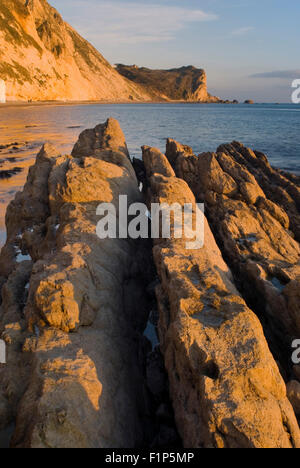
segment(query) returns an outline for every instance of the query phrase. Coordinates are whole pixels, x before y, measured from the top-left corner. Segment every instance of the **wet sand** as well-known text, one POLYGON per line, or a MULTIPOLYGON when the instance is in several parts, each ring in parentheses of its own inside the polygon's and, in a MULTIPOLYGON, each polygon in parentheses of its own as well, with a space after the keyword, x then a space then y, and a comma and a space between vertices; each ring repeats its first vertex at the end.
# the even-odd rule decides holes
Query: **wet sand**
MULTIPOLYGON (((98 101, 37 101, 33 102, 21 101, 9 101, 4 104, 0 102, 0 112, 1 108, 22 107, 30 107, 53 106, 79 106, 98 105, 129 104, 160 104, 167 103, 171 104, 186 103, 186 101, 171 101, 167 100, 147 101, 135 101, 129 100, 117 101, 102 100, 98 101)), ((197 105, 206 104, 210 103, 192 102, 191 100, 190 104, 199 104, 197 105)))

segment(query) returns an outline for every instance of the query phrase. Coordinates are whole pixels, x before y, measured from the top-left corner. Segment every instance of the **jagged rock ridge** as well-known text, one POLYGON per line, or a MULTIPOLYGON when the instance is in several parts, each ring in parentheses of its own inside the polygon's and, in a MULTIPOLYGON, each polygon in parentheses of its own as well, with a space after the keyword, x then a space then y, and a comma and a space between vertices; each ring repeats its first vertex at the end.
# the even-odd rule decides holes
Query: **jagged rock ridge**
POLYGON ((0 309, 0 336, 7 345, 7 365, 0 367, 0 431, 15 424, 11 445, 15 447, 108 447, 113 448, 153 446, 153 434, 159 446, 182 446, 171 423, 172 415, 164 402, 167 391, 158 349, 148 354, 149 342, 143 335, 150 311, 159 332, 160 345, 169 379, 169 387, 178 431, 185 448, 300 448, 300 433, 295 413, 299 416, 299 365, 292 368, 287 349, 293 337, 299 335, 299 279, 298 206, 299 179, 269 168, 266 156, 235 143, 221 146, 217 152, 195 156, 190 148, 169 139, 166 154, 149 147, 143 147, 143 162, 134 162, 138 178, 131 163, 124 135, 117 122, 110 118, 106 123, 83 132, 70 155, 60 155, 54 147, 45 144, 30 171, 24 191, 18 194, 7 210, 7 241, 0 255, 0 284, 2 288, 2 303, 0 309), (111 202, 118 208, 118 196, 128 195, 128 202, 191 203, 194 209, 196 201, 205 201, 206 209, 204 248, 187 251, 185 238, 177 239, 172 228, 170 239, 155 239, 151 258, 151 242, 128 239, 98 239, 96 235, 96 208, 100 202, 111 202), (143 194, 138 188, 138 180, 143 182, 143 194))
POLYGON ((1 0, 0 7, 0 76, 7 84, 7 99, 12 100, 109 100, 115 101, 142 100, 149 100, 150 97, 146 90, 120 76, 117 72, 96 49, 78 34, 70 25, 63 21, 59 13, 44 0, 1 0))

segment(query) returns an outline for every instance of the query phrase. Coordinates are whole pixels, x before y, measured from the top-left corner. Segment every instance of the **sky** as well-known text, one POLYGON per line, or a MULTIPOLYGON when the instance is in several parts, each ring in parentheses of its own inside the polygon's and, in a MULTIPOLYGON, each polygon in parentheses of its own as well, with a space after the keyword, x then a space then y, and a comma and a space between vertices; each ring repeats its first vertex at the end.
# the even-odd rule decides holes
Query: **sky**
POLYGON ((119 63, 166 69, 190 64, 207 71, 209 92, 224 99, 253 99, 258 102, 291 102, 292 89, 291 84, 294 79, 300 78, 299 37, 300 0, 94 0, 48 0, 85 39, 90 41, 112 64, 119 63))

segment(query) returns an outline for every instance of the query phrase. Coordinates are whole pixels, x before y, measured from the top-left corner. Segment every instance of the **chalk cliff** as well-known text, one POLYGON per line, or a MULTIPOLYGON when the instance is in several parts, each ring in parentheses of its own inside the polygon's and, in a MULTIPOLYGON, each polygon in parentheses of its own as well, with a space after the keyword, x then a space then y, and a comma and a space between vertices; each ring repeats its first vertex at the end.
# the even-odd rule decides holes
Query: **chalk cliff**
POLYGON ((68 24, 64 22, 60 14, 44 0, 1 0, 0 5, 0 76, 7 84, 7 99, 12 100, 109 100, 117 101, 146 100, 151 99, 146 90, 122 77, 93 46, 84 39, 68 24))
POLYGON ((6 93, 8 101, 29 101, 62 100, 73 101, 106 100, 119 102, 126 101, 177 100, 203 102, 220 102, 220 99, 210 95, 207 90, 207 79, 205 71, 191 66, 168 70, 153 70, 131 66, 118 65, 117 68, 111 66, 105 58, 87 41, 76 32, 46 0, 1 0, 0 9, 0 78, 6 82, 6 93))

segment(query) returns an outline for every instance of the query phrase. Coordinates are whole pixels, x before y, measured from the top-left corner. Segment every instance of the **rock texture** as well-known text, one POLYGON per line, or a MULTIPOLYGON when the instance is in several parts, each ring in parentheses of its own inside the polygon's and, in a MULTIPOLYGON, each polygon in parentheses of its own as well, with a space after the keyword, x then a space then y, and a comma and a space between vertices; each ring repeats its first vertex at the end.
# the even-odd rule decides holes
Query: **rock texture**
MULTIPOLYGON (((157 297, 160 315, 159 329, 161 344, 169 377, 171 394, 178 428, 186 447, 226 448, 299 447, 300 442, 298 425, 286 395, 286 389, 275 362, 269 350, 258 318, 247 306, 234 285, 232 274, 221 255, 208 224, 205 219, 205 248, 194 250, 186 250, 186 239, 174 239, 174 231, 170 239, 158 239, 154 248, 154 257, 161 284, 157 289, 157 297)), ((161 154, 161 168, 157 150, 145 148, 143 156, 150 181, 150 198, 153 203, 181 204, 192 203, 195 211, 195 199, 186 182, 171 175, 172 169, 169 165, 169 175, 166 176, 166 158, 161 154), (156 174, 148 169, 155 157, 156 174)))
POLYGON ((64 22, 59 13, 44 0, 1 0, 0 9, 0 76, 6 83, 7 99, 16 101, 23 100, 41 101, 46 100, 68 100, 72 101, 97 100, 127 101, 132 100, 149 100, 150 96, 146 90, 122 77, 103 57, 96 49, 79 35, 71 26, 64 22))
POLYGON ((207 80, 205 71, 191 66, 172 70, 150 70, 145 68, 129 67, 119 65, 116 69, 88 42, 77 33, 46 0, 1 0, 0 11, 0 78, 6 83, 6 96, 8 101, 80 101, 103 100, 122 102, 130 101, 175 100, 206 102, 219 102, 220 100, 207 92, 207 80))
POLYGON ((130 164, 124 136, 117 122, 111 120, 82 135, 71 156, 59 156, 53 147, 45 146, 39 154, 23 191, 9 207, 7 216, 8 240, 1 257, 1 273, 6 282, 2 290, 1 330, 8 347, 8 364, 1 372, 2 391, 0 420, 3 426, 16 417, 16 427, 12 442, 13 447, 133 447, 142 445, 144 434, 141 415, 146 414, 147 398, 140 357, 142 347, 141 334, 145 327, 148 314, 144 288, 141 258, 146 260, 147 256, 135 241, 114 239, 99 240, 94 229, 97 223, 96 208, 100 202, 118 203, 118 194, 126 194, 130 203, 139 201, 141 197, 135 175, 130 164), (19 263, 15 245, 33 260, 19 263))
POLYGON ((239 285, 251 306, 255 309, 262 320, 273 350, 278 360, 282 360, 287 368, 291 367, 290 350, 292 338, 300 336, 300 301, 299 294, 300 280, 299 241, 299 187, 294 180, 271 168, 265 155, 251 150, 238 143, 220 146, 217 153, 206 153, 195 156, 192 151, 169 139, 167 147, 167 155, 175 167, 177 175, 187 181, 198 200, 205 201, 208 216, 215 235, 219 242, 226 259, 232 267, 239 285))
POLYGON ((117 120, 110 120, 82 133, 70 155, 62 155, 48 143, 40 150, 23 190, 8 207, 6 216, 7 240, 0 254, 0 338, 7 344, 7 364, 0 366, 0 446, 5 445, 13 432, 10 446, 32 448, 181 448, 300 448, 299 413, 300 366, 291 364, 292 340, 300 338, 299 177, 273 169, 264 155, 235 142, 220 147, 216 153, 194 154, 192 149, 168 139, 166 155, 148 146, 142 147, 143 159, 131 162, 125 138, 117 120), (97 208, 100 203, 111 203, 120 218, 119 195, 128 196, 128 203, 161 203, 164 212, 168 205, 190 204, 195 225, 198 202, 205 202, 204 246, 190 250, 190 232, 178 239, 175 229, 178 214, 171 215, 171 236, 164 238, 162 229, 153 243, 147 239, 97 238, 97 208))
POLYGON ((287 385, 288 397, 292 405, 297 416, 300 417, 300 385, 299 381, 292 381, 287 385))
POLYGON ((145 86, 152 94, 154 99, 160 99, 180 101, 201 102, 220 102, 220 99, 209 94, 207 90, 207 78, 205 70, 196 68, 192 66, 182 67, 177 69, 163 70, 153 70, 146 68, 140 68, 136 66, 129 66, 118 64, 117 69, 119 73, 133 82, 145 86))

